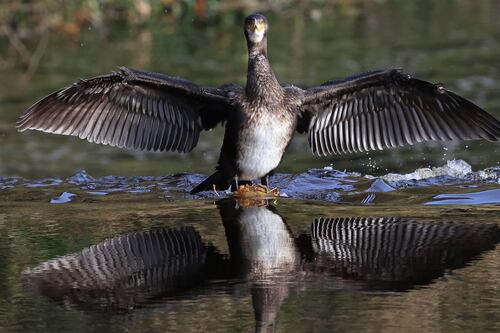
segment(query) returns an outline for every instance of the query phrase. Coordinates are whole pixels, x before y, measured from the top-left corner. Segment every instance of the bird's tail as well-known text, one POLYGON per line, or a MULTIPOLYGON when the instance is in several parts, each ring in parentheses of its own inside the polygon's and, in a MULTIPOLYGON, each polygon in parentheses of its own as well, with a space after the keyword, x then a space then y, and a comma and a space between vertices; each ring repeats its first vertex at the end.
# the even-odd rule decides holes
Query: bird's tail
POLYGON ((231 184, 232 180, 231 178, 224 177, 223 172, 217 171, 202 182, 190 191, 191 195, 203 191, 211 191, 215 189, 218 190, 224 190, 228 189, 231 184))

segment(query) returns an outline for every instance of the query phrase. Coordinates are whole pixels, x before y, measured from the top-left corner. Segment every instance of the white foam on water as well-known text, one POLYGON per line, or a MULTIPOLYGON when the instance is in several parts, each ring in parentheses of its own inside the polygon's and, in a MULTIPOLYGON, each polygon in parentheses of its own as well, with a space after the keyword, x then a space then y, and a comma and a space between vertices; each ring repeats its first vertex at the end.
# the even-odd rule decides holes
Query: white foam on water
POLYGON ((386 181, 396 181, 417 180, 421 180, 430 178, 435 177, 444 176, 448 176, 456 178, 464 178, 469 175, 473 172, 471 165, 463 160, 448 160, 445 166, 440 167, 424 168, 420 168, 411 173, 405 174, 390 173, 384 176, 379 177, 386 181))

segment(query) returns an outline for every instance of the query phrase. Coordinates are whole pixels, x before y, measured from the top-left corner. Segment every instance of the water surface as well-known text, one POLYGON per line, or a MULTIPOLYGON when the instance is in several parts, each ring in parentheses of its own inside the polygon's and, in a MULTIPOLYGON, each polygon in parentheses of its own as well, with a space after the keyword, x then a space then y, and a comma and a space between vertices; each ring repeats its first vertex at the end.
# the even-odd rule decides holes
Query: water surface
POLYGON ((278 174, 271 184, 279 187, 286 198, 236 201, 224 193, 207 192, 194 196, 187 193, 201 175, 185 174, 163 177, 94 177, 83 170, 66 179, 55 178, 30 180, 13 177, 1 179, 0 226, 1 279, 0 326, 7 331, 39 332, 107 330, 111 332, 176 331, 268 331, 289 332, 345 330, 350 331, 372 330, 421 332, 422 327, 431 332, 499 329, 500 249, 497 244, 500 239, 500 169, 494 168, 473 172, 465 161, 450 161, 447 165, 431 170, 420 169, 408 174, 388 174, 380 178, 335 170, 331 168, 313 169, 301 174, 278 174))

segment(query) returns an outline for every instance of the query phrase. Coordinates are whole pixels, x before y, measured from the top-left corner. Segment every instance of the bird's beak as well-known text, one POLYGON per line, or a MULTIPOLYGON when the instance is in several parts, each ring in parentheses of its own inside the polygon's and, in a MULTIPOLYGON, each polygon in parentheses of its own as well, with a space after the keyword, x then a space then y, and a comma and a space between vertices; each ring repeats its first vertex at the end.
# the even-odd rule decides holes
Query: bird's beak
POLYGON ((258 22, 254 21, 252 25, 251 23, 250 30, 251 32, 255 32, 260 34, 265 32, 265 23, 263 22, 258 22))

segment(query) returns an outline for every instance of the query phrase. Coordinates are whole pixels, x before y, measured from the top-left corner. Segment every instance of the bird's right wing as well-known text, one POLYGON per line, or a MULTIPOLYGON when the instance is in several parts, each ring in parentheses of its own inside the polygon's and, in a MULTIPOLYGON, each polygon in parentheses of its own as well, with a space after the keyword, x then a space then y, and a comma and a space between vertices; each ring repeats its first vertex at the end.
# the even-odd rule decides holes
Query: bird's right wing
POLYGON ((229 85, 224 88, 203 87, 186 80, 161 74, 125 68, 121 68, 119 72, 80 81, 70 86, 61 89, 44 98, 25 111, 17 123, 19 131, 33 129, 58 134, 76 136, 92 142, 133 149, 160 151, 170 151, 187 152, 196 147, 201 129, 209 130, 225 120, 232 107, 229 99, 230 89, 235 85, 229 85))

